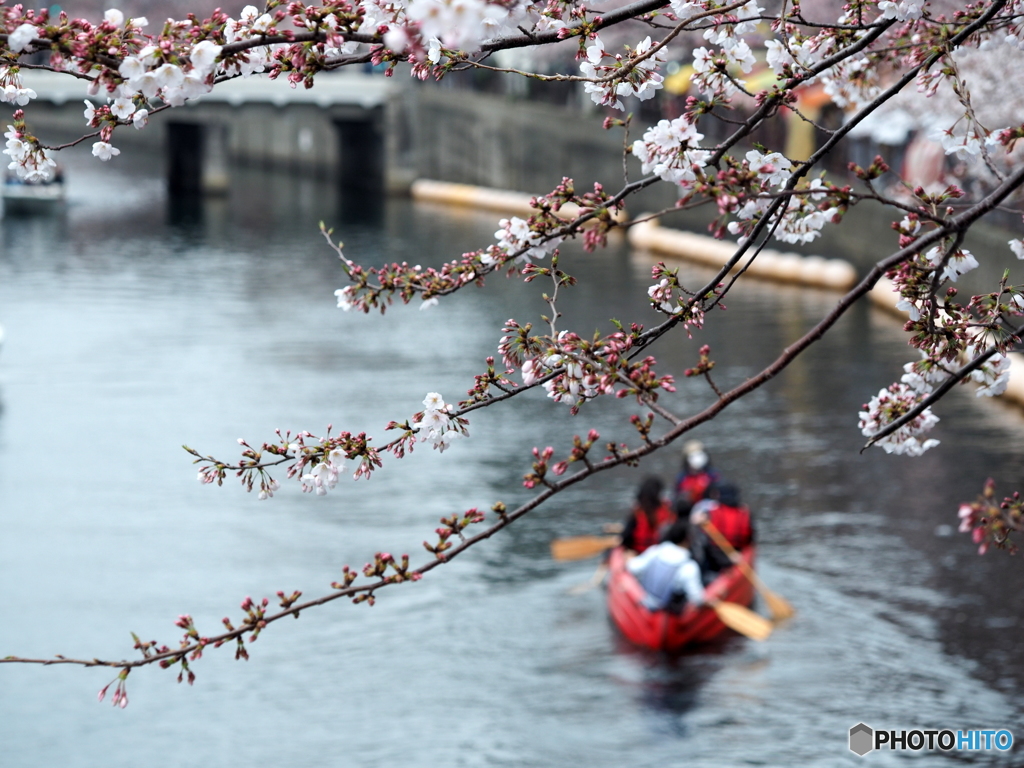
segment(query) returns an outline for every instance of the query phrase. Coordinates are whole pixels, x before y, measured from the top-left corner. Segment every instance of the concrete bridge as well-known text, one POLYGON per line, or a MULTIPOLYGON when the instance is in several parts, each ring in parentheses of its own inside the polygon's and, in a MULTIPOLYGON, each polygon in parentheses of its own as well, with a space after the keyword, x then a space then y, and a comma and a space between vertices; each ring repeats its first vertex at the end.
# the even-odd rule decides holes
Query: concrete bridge
MULTIPOLYGON (((258 76, 221 83, 212 93, 154 117, 149 126, 139 132, 130 127, 119 128, 112 142, 116 145, 141 145, 166 151, 168 180, 173 191, 219 193, 228 190, 230 162, 282 168, 323 177, 336 177, 343 186, 377 191, 408 184, 409 121, 397 83, 380 75, 353 73, 322 74, 313 89, 292 88, 282 79, 274 81, 258 76)), ((74 138, 87 131, 82 114, 87 96, 83 80, 44 71, 23 71, 23 81, 39 95, 26 111, 30 127, 42 133, 53 132, 74 138)))

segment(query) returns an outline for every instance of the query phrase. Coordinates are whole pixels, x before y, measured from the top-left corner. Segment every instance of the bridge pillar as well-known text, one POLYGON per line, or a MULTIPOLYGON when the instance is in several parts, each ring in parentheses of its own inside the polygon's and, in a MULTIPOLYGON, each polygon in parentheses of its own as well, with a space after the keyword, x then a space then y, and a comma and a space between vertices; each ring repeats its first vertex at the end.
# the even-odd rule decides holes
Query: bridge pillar
POLYGON ((229 128, 226 124, 218 123, 210 123, 203 126, 204 131, 202 167, 202 191, 206 194, 227 194, 230 185, 229 168, 229 149, 228 138, 229 128))
POLYGON ((229 159, 228 136, 228 126, 222 123, 169 122, 167 126, 168 181, 171 192, 177 194, 226 194, 229 185, 228 163, 229 159))

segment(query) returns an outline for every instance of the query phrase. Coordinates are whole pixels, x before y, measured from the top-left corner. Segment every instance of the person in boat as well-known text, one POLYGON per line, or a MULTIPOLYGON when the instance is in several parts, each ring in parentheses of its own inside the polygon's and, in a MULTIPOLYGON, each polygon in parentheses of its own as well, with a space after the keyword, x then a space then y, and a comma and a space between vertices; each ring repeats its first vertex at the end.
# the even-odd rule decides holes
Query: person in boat
POLYGON ((635 576, 645 591, 644 604, 651 611, 671 609, 678 610, 685 603, 701 606, 705 601, 704 585, 700 568, 692 556, 689 547, 690 524, 685 517, 678 520, 668 529, 663 542, 649 548, 641 554, 627 560, 626 569, 635 576))
POLYGON ((685 498, 694 503, 706 498, 709 488, 719 480, 719 475, 711 466, 710 459, 702 443, 695 440, 686 443, 683 447, 682 456, 683 462, 682 467, 675 480, 675 498, 685 498))
POLYGON ((661 479, 652 476, 645 479, 640 486, 636 499, 636 504, 631 515, 625 523, 621 535, 622 545, 627 549, 640 553, 660 542, 663 535, 677 518, 662 496, 663 486, 661 479))
POLYGON ((693 547, 695 555, 706 577, 714 578, 716 573, 732 565, 732 560, 699 528, 708 521, 720 532, 734 549, 741 550, 754 542, 754 530, 749 509, 741 504, 739 490, 735 485, 728 483, 716 483, 709 488, 707 498, 694 505, 689 517, 690 523, 700 533, 694 537, 693 547))

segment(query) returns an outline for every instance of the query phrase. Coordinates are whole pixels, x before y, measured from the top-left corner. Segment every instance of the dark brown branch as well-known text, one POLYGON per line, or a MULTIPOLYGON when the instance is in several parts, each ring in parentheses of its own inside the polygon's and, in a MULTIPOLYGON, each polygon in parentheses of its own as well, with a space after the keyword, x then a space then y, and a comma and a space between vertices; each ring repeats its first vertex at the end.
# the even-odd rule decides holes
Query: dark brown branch
MULTIPOLYGON (((616 24, 625 20, 653 12, 668 5, 668 0, 637 0, 637 1, 618 9, 600 15, 601 19, 600 23, 589 22, 596 31, 616 24)), ((482 51, 492 51, 531 46, 541 44, 558 42, 565 39, 566 31, 559 34, 560 30, 550 30, 529 35, 512 36, 485 42, 481 47, 482 51)), ((578 30, 581 25, 566 28, 570 32, 578 30)))

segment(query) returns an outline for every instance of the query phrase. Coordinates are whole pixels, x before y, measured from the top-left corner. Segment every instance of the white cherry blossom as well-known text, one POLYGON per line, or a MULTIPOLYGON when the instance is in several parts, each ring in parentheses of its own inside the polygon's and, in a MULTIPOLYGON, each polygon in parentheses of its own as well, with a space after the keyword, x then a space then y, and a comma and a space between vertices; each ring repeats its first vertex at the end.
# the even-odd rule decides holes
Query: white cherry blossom
POLYGON ((345 311, 348 311, 352 309, 354 305, 353 301, 355 289, 354 286, 349 286, 342 289, 339 289, 334 292, 337 300, 337 307, 345 311))
POLYGON ((902 2, 894 2, 891 0, 882 0, 878 3, 878 7, 883 13, 883 18, 904 21, 922 18, 924 2, 914 2, 910 0, 905 0, 902 2))
POLYGON ((1010 373, 1010 361, 1007 356, 996 353, 978 368, 970 374, 970 378, 980 385, 976 391, 976 396, 980 397, 985 396, 990 397, 1000 395, 1004 393, 1008 385, 1010 373))
POLYGON ((37 97, 36 93, 33 89, 22 87, 9 83, 3 88, 3 100, 9 103, 15 104, 19 106, 25 106, 33 99, 37 97))
POLYGON ((30 24, 22 24, 8 35, 7 44, 10 49, 14 52, 20 52, 25 50, 33 40, 40 37, 40 30, 36 27, 30 24))
POLYGON ((968 160, 980 154, 981 150, 981 142, 972 130, 961 136, 955 136, 950 128, 949 130, 934 133, 931 137, 941 143, 946 154, 955 154, 962 160, 968 160))
POLYGON ((110 160, 111 158, 120 154, 120 150, 114 147, 107 142, 103 141, 93 143, 92 148, 92 154, 105 162, 110 160))
POLYGON ((116 98, 110 108, 111 113, 116 117, 122 120, 127 120, 135 111, 135 103, 129 98, 116 98))
MULTIPOLYGON (((941 275, 941 280, 955 282, 959 276, 978 267, 979 263, 973 255, 966 249, 960 249, 949 258, 941 275)), ((934 266, 938 267, 942 262, 945 252, 943 248, 936 246, 931 249, 925 254, 925 258, 934 266)))
POLYGON ((190 60, 193 67, 201 73, 206 74, 212 71, 215 65, 216 59, 220 54, 222 47, 208 40, 204 40, 193 46, 190 55, 190 60))
MULTIPOLYGON (((898 383, 882 390, 865 406, 866 410, 859 412, 859 426, 865 436, 872 437, 883 428, 918 404, 921 395, 903 383, 898 383)), ((931 430, 940 419, 932 413, 931 408, 926 408, 922 413, 891 434, 879 440, 875 443, 889 453, 917 456, 939 444, 939 440, 931 439, 920 440, 921 435, 931 430)))
POLYGON ((785 185, 792 174, 790 161, 778 152, 762 153, 757 150, 750 150, 745 154, 750 170, 764 177, 769 185, 781 187, 785 185))

